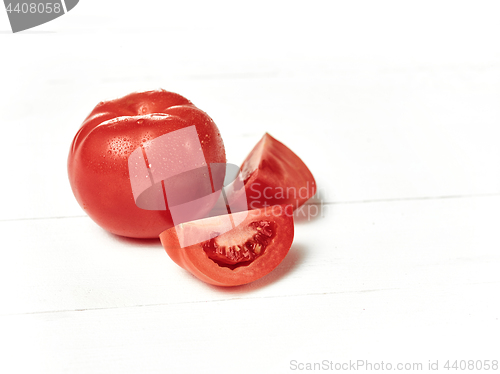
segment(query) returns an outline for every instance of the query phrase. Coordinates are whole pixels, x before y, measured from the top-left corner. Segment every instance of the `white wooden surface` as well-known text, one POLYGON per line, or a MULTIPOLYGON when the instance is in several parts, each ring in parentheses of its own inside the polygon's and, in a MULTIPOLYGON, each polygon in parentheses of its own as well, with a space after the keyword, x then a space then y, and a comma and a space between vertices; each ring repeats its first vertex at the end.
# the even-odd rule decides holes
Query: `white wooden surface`
POLYGON ((425 372, 429 361, 439 360, 441 371, 446 360, 500 360, 500 146, 500 27, 498 2, 387 2, 311 2, 259 1, 245 4, 226 1, 155 2, 151 0, 138 3, 86 0, 57 20, 20 34, 10 34, 6 13, 0 10, 0 72, 1 173, 0 196, 0 373, 285 373, 299 371, 292 363, 368 361, 372 363, 422 363, 425 372), (252 284, 229 289, 207 286, 170 261, 157 240, 143 241, 120 238, 106 233, 85 216, 72 195, 66 176, 66 158, 71 140, 85 116, 99 101, 134 91, 161 87, 184 95, 210 114, 221 129, 229 162, 239 164, 266 130, 294 150, 311 168, 321 191, 308 208, 319 213, 315 219, 297 221, 295 241, 287 258, 272 274, 252 284))

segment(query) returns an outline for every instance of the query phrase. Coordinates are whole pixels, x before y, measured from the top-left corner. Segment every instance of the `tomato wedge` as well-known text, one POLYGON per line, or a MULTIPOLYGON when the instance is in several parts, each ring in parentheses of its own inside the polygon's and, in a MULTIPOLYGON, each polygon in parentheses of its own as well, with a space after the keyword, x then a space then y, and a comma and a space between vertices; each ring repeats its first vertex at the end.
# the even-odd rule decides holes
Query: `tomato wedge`
MULTIPOLYGON (((249 209, 255 209, 275 205, 292 205, 295 209, 301 206, 316 193, 316 183, 312 174, 303 161, 292 151, 282 143, 266 133, 253 149, 244 161, 240 169, 245 189, 249 209)), ((231 199, 235 199, 243 189, 235 190, 229 193, 231 199)))
POLYGON ((278 206, 271 207, 223 215, 180 224, 161 233, 160 239, 168 255, 180 266, 201 280, 207 283, 220 286, 235 286, 249 283, 266 275, 278 266, 285 257, 292 245, 294 233, 293 216, 293 206, 278 206), (228 222, 233 223, 242 222, 237 226, 225 232, 224 228, 228 226, 228 222), (202 237, 205 239, 184 247, 182 244, 202 237))

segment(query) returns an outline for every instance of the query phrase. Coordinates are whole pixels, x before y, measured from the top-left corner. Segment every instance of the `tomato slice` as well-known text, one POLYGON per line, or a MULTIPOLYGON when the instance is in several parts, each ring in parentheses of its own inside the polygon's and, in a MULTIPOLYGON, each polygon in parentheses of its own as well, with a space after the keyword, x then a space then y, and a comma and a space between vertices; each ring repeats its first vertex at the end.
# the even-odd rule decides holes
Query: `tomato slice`
MULTIPOLYGON (((245 189, 249 209, 255 209, 273 205, 292 205, 295 209, 301 206, 316 193, 316 183, 312 174, 303 161, 292 151, 282 143, 266 133, 253 149, 244 161, 240 169, 245 189)), ((235 189, 229 193, 230 198, 234 200, 243 189, 235 189)))
POLYGON ((294 233, 293 218, 293 207, 277 205, 270 207, 207 218, 178 225, 165 231, 160 234, 160 239, 168 255, 180 266, 204 282, 220 286, 235 286, 249 283, 266 275, 278 266, 285 257, 292 245, 294 233), (182 243, 204 234, 205 240, 183 247, 182 243), (229 222, 242 222, 232 229, 221 233, 229 222))

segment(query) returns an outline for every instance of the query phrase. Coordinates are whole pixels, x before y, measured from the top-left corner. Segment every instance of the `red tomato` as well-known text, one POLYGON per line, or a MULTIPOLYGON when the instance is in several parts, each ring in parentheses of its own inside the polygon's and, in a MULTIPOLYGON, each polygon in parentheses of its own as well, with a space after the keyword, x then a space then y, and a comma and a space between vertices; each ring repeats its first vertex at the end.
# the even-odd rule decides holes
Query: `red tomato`
MULTIPOLYGON (((140 238, 157 238, 161 232, 173 226, 172 217, 167 205, 163 210, 146 210, 138 207, 134 198, 129 171, 128 159, 132 152, 141 147, 146 153, 153 140, 165 134, 194 125, 199 139, 206 164, 226 162, 224 146, 218 128, 207 114, 194 106, 190 101, 180 95, 162 90, 134 93, 118 99, 99 103, 85 120, 73 141, 68 158, 68 174, 73 193, 81 206, 92 219, 103 228, 117 235, 140 238)), ((188 184, 192 186, 197 184, 190 180, 188 184)), ((214 184, 215 191, 222 186, 214 184)))
POLYGON ((205 282, 220 286, 234 286, 249 283, 263 277, 279 265, 289 251, 293 241, 294 231, 292 206, 275 206, 266 208, 213 217, 182 224, 160 233, 160 239, 168 255, 180 266, 205 282), (201 232, 207 235, 205 240, 182 248, 181 243, 187 239, 197 236, 201 232), (241 223, 231 230, 220 234, 221 227, 225 226, 228 220, 241 223))
MULTIPOLYGON (((240 169, 250 210, 272 205, 293 205, 295 210, 303 204, 316 193, 316 185, 313 175, 303 161, 285 145, 266 133, 253 149, 244 161, 240 169)), ((242 190, 230 191, 234 200, 242 190)))

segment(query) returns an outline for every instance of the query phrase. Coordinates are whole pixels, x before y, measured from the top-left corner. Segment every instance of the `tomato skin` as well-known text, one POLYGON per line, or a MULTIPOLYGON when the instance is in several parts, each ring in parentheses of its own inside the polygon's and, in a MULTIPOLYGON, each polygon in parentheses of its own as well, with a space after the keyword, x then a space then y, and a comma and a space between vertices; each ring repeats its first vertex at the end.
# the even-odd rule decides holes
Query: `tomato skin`
POLYGON ((79 204, 92 219, 103 228, 117 235, 138 238, 157 238, 161 232, 173 226, 172 218, 169 210, 143 210, 136 205, 132 191, 128 165, 128 156, 138 147, 147 146, 147 142, 172 131, 195 125, 207 164, 226 162, 223 142, 217 127, 211 118, 204 112, 197 108, 188 100, 180 95, 162 90, 157 90, 130 94, 121 98, 99 103, 85 120, 73 140, 68 159, 68 176, 74 194, 79 204))
MULTIPOLYGON (((203 247, 203 243, 198 243, 184 248, 180 246, 178 233, 175 227, 160 233, 160 239, 167 253, 174 262, 204 282, 219 286, 237 286, 252 282, 268 274, 280 264, 287 254, 292 244, 294 235, 293 214, 293 206, 274 206, 250 211, 244 221, 236 228, 226 233, 222 234, 230 237, 237 235, 233 233, 240 227, 246 227, 257 220, 266 219, 272 220, 276 226, 276 234, 262 255, 254 260, 250 264, 232 269, 221 266, 209 258, 203 247)), ((217 227, 217 220, 224 216, 219 216, 197 221, 203 226, 209 222, 217 227)), ((232 213, 233 217, 244 214, 248 212, 232 213)))
MULTIPOLYGON (((270 135, 266 133, 246 158, 240 168, 249 209, 255 209, 275 205, 293 205, 296 210, 316 193, 316 182, 311 172, 302 160, 290 149, 270 135)), ((242 191, 235 190, 232 198, 236 198, 242 191)))

